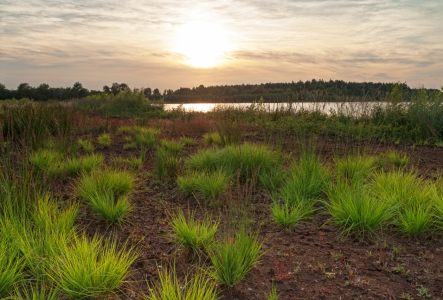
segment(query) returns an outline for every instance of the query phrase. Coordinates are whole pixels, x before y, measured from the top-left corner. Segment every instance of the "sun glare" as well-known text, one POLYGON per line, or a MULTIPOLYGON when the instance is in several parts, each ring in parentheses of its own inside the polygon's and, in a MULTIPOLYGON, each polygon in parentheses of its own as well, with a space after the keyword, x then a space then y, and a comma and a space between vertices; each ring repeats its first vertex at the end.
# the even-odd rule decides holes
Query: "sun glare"
POLYGON ((222 63, 224 57, 224 53, 229 49, 229 43, 224 28, 219 24, 207 22, 192 22, 181 26, 177 33, 176 44, 176 51, 186 56, 184 63, 195 67, 206 68, 213 67, 222 63))

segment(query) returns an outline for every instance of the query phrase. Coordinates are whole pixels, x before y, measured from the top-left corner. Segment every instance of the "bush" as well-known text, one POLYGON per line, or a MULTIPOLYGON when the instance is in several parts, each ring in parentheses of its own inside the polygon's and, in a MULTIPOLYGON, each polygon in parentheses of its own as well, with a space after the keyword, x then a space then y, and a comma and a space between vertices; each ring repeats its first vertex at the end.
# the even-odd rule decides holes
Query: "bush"
POLYGON ((56 256, 51 262, 52 267, 49 271, 51 277, 60 289, 66 293, 69 297, 76 299, 89 299, 107 295, 122 285, 129 272, 129 268, 136 259, 138 255, 131 249, 128 251, 125 246, 121 248, 117 246, 117 242, 109 240, 104 241, 96 236, 89 240, 84 234, 80 237, 75 236, 72 245, 66 245, 61 251, 60 255, 56 256))
POLYGON ((218 226, 218 221, 213 224, 210 218, 206 218, 200 221, 198 221, 195 219, 193 214, 190 214, 187 221, 182 211, 180 209, 176 214, 172 216, 171 225, 173 231, 170 235, 171 237, 177 244, 182 245, 191 250, 203 250, 207 248, 212 242, 218 226))
POLYGON ((251 236, 246 233, 245 229, 241 229, 235 236, 234 240, 230 239, 226 239, 214 245, 209 252, 210 254, 210 258, 214 266, 214 270, 209 274, 220 284, 226 285, 229 289, 234 286, 243 279, 246 274, 250 271, 253 266, 259 263, 258 259, 264 254, 259 254, 262 246, 258 241, 257 236, 251 236))

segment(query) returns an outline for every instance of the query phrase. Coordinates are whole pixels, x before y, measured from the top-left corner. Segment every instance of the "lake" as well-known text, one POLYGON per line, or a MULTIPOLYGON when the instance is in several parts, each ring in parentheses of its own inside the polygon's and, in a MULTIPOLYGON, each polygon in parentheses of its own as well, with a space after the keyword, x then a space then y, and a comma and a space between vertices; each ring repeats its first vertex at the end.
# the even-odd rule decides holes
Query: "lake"
MULTIPOLYGON (((266 103, 260 104, 268 111, 274 111, 277 109, 287 109, 291 105, 294 112, 302 110, 313 111, 317 111, 328 114, 341 112, 346 115, 350 115, 355 116, 368 114, 375 105, 380 105, 385 106, 387 102, 296 102, 294 103, 266 103)), ((218 106, 224 108, 229 107, 247 109, 252 103, 189 103, 183 104, 183 108, 187 111, 192 111, 207 112, 218 106)), ((170 110, 175 109, 181 104, 165 104, 165 110, 170 110)))

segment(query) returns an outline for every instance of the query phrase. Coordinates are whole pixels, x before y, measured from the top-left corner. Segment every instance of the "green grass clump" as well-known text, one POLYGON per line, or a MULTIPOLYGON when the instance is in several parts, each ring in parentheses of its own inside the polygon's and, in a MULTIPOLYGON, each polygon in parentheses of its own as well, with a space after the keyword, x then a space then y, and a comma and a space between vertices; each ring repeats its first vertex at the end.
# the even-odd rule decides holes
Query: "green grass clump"
POLYGON ((246 143, 240 146, 231 145, 219 150, 201 150, 196 154, 187 159, 186 164, 189 169, 210 172, 223 170, 229 176, 234 175, 239 170, 240 180, 246 180, 252 178, 254 175, 259 176, 270 172, 274 169, 279 167, 281 162, 281 156, 279 152, 271 149, 266 146, 246 143))
POLYGON ((49 195, 45 195, 37 200, 37 204, 32 212, 32 219, 34 223, 40 230, 44 231, 51 230, 67 235, 73 229, 73 225, 78 213, 78 204, 73 204, 67 207, 62 210, 60 208, 60 203, 52 199, 49 195))
POLYGON ((401 170, 388 173, 379 173, 374 176, 373 187, 374 194, 381 201, 393 201, 398 207, 394 220, 394 223, 400 231, 407 235, 412 236, 426 233, 433 226, 434 202, 435 198, 430 185, 423 180, 418 178, 416 173, 411 172, 403 173, 401 170))
POLYGON ((86 140, 80 139, 78 141, 78 145, 87 153, 92 153, 94 151, 94 147, 91 141, 90 140, 86 140))
POLYGON ((371 174, 375 167, 375 161, 374 157, 357 155, 358 156, 347 156, 339 159, 335 159, 335 163, 336 171, 337 176, 341 176, 349 180, 366 180, 371 174))
POLYGON ((176 155, 168 151, 161 147, 157 147, 156 159, 157 165, 156 163, 157 174, 158 178, 162 178, 167 175, 171 178, 172 178, 176 177, 178 173, 178 169, 180 161, 180 158, 176 155))
POLYGON ((176 142, 172 141, 163 140, 160 142, 160 146, 164 149, 170 153, 174 155, 178 155, 178 154, 184 146, 184 144, 180 142, 176 142))
POLYGON ((126 143, 123 147, 124 150, 129 149, 133 149, 137 147, 137 144, 134 142, 130 143, 126 143))
POLYGON ((314 211, 313 207, 320 197, 325 194, 325 190, 330 181, 330 170, 323 164, 319 158, 312 154, 303 154, 300 159, 293 164, 290 170, 287 178, 278 192, 273 195, 274 201, 278 202, 281 201, 292 207, 298 207, 303 216, 306 216, 314 211))
POLYGON ((143 162, 141 158, 134 157, 130 157, 132 158, 127 159, 127 161, 131 166, 132 168, 136 170, 140 168, 142 166, 143 162))
POLYGON ((194 251, 199 250, 205 250, 212 242, 218 226, 218 222, 212 223, 211 218, 205 218, 200 221, 196 220, 193 214, 190 214, 187 220, 181 210, 172 216, 171 224, 172 232, 170 236, 177 244, 182 245, 189 249, 194 251))
MULTIPOLYGON (((17 283, 18 283, 23 279, 21 272, 24 266, 23 259, 20 254, 17 248, 3 237, 0 235, 0 299, 11 295, 17 283)), ((1 232, 0 230, 0 234, 4 234, 1 232)))
POLYGON ((134 187, 135 176, 131 172, 106 169, 108 170, 95 170, 88 174, 84 173, 78 181, 78 193, 91 207, 99 218, 106 221, 111 224, 115 222, 121 222, 131 210, 131 207, 129 198, 131 191, 134 187))
POLYGON ((246 230, 241 228, 235 236, 235 239, 226 239, 215 244, 214 245, 209 252, 210 254, 210 258, 214 266, 214 270, 209 273, 217 282, 230 288, 234 286, 243 279, 246 274, 250 271, 253 266, 259 263, 259 258, 264 254, 259 254, 263 243, 259 243, 257 236, 247 234, 246 230))
POLYGON ((30 162, 37 168, 44 171, 48 170, 50 166, 57 164, 59 164, 61 157, 59 153, 55 151, 43 149, 43 150, 36 151, 31 154, 29 158, 30 162))
POLYGON ((11 299, 24 300, 56 300, 63 299, 59 289, 55 288, 56 289, 51 289, 47 287, 42 284, 39 285, 41 286, 37 286, 31 285, 30 287, 26 287, 21 290, 17 289, 16 295, 11 299))
POLYGON ((203 272, 199 272, 190 279, 188 273, 183 280, 179 280, 174 269, 171 271, 165 270, 159 271, 159 281, 156 285, 148 287, 151 291, 150 296, 144 296, 143 299, 150 300, 195 300, 217 300, 217 290, 216 283, 205 275, 203 272))
POLYGON ((132 133, 134 129, 133 127, 129 126, 122 126, 118 128, 117 133, 121 134, 125 134, 128 135, 132 133))
POLYGON ((219 133, 215 132, 211 132, 213 133, 208 133, 204 135, 203 136, 204 140, 208 145, 212 145, 213 144, 219 146, 223 145, 222 144, 222 141, 220 136, 219 133))
POLYGON ((143 148, 153 148, 157 141, 160 131, 156 129, 152 128, 136 127, 135 130, 136 134, 135 132, 134 140, 137 146, 143 148))
POLYGON ((354 232, 364 238, 366 234, 370 234, 375 230, 379 229, 389 221, 395 214, 397 208, 395 202, 388 199, 381 200, 372 195, 368 187, 360 182, 354 182, 351 186, 343 180, 339 180, 336 185, 331 185, 329 189, 329 200, 326 204, 329 213, 332 217, 333 222, 342 228, 343 232, 348 233, 354 232))
POLYGON ((104 160, 104 156, 101 154, 90 154, 90 155, 83 157, 81 163, 81 167, 84 172, 88 172, 99 167, 103 162, 104 160))
POLYGON ((184 176, 179 176, 177 179, 177 183, 184 192, 188 194, 195 194, 205 199, 210 201, 214 201, 218 200, 221 195, 225 192, 227 188, 229 183, 230 177, 225 174, 221 169, 220 171, 209 173, 193 171, 184 176))
POLYGON ((266 294, 268 300, 278 300, 279 298, 279 294, 277 292, 277 286, 273 284, 272 288, 269 294, 266 294))
POLYGON ((266 173, 262 172, 259 174, 258 179, 259 181, 267 191, 271 194, 277 192, 281 187, 284 183, 287 177, 287 175, 286 171, 281 169, 282 168, 271 168, 268 173, 267 171, 266 173))
POLYGON ((79 174, 82 169, 82 160, 78 158, 68 158, 65 163, 65 169, 67 173, 68 176, 73 176, 79 174))
POLYGON ((84 235, 79 237, 75 236, 72 243, 66 246, 62 249, 60 254, 53 258, 51 262, 52 267, 49 272, 50 276, 60 289, 70 297, 76 299, 89 299, 96 298, 100 296, 104 297, 112 292, 117 288, 121 287, 129 273, 129 268, 136 259, 137 255, 132 249, 127 250, 125 246, 119 248, 116 241, 106 240, 104 241, 96 236, 90 240, 84 235))
POLYGON ((389 152, 387 156, 390 161, 391 162, 392 162, 394 166, 398 168, 402 168, 406 166, 409 162, 410 158, 406 154, 402 155, 396 152, 392 151, 390 152, 389 152))
POLYGON ((191 146, 195 144, 195 141, 191 138, 189 138, 184 136, 180 138, 180 142, 184 145, 187 146, 191 146))
POLYGON ((272 215, 274 221, 278 226, 285 227, 290 227, 295 226, 299 224, 313 213, 312 207, 308 209, 301 202, 296 206, 285 203, 282 204, 274 202, 271 207, 272 215))
POLYGON ((106 133, 101 135, 97 138, 99 144, 102 146, 107 147, 111 145, 111 138, 109 134, 106 133))

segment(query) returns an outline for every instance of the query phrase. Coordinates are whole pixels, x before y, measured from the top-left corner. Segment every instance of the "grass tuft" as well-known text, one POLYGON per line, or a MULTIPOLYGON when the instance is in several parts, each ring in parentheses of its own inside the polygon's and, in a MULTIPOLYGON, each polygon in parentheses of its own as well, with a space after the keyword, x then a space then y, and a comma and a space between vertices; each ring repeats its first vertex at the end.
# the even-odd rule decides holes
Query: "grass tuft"
POLYGON ((127 250, 125 246, 119 248, 116 241, 104 240, 95 236, 90 240, 84 235, 79 237, 75 236, 72 244, 64 246, 60 254, 51 260, 52 267, 49 271, 50 276, 60 289, 70 297, 76 299, 89 299, 108 295, 116 289, 121 287, 129 273, 129 268, 136 259, 138 255, 131 249, 127 250))
POLYGON ((217 282, 230 288, 234 286, 243 279, 246 274, 250 271, 253 266, 259 263, 259 258, 264 254, 259 254, 263 243, 259 243, 257 236, 248 234, 244 229, 240 229, 235 236, 235 239, 225 239, 222 241, 215 244, 209 252, 210 254, 210 258, 214 266, 214 270, 209 273, 217 282))
POLYGON ((182 245, 189 249, 194 251, 199 250, 205 250, 212 242, 218 226, 218 222, 212 223, 211 218, 205 218, 200 221, 196 220, 193 214, 189 215, 187 221, 181 209, 177 213, 172 216, 171 225, 173 232, 169 235, 177 244, 182 245))
POLYGON ((104 147, 109 147, 111 144, 111 138, 109 134, 106 133, 101 135, 97 138, 99 144, 104 147))

